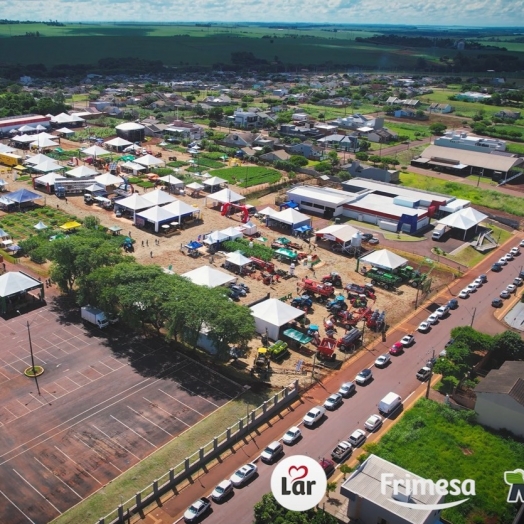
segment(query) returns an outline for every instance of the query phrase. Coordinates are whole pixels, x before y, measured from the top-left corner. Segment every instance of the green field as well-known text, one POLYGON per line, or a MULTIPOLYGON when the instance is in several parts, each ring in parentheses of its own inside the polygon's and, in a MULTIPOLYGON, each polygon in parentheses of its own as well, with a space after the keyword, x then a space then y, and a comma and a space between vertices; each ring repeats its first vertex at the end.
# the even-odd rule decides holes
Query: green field
POLYGON ((431 136, 428 125, 420 124, 403 123, 387 121, 386 126, 387 128, 401 136, 403 135, 409 137, 409 140, 416 140, 422 138, 431 136))
MULTIPOLYGON (((422 477, 434 480, 443 479, 476 480, 476 494, 467 503, 443 511, 443 517, 454 524, 481 523, 502 524, 511 522, 516 513, 517 507, 506 503, 509 488, 504 482, 504 472, 512 470, 524 462, 524 444, 504 438, 486 430, 482 427, 469 422, 468 417, 475 413, 456 411, 442 404, 423 399, 417 402, 414 407, 404 414, 403 419, 385 435, 378 444, 370 444, 370 451, 386 460, 390 461, 422 477)), ((446 496, 446 502, 463 498, 446 496)))
POLYGON ((269 183, 270 184, 279 181, 282 175, 274 169, 262 167, 234 167, 214 170, 212 174, 240 187, 249 187, 265 183, 269 183))
POLYGON ((452 182, 422 175, 404 172, 400 174, 401 184, 405 186, 453 196, 471 201, 472 204, 477 204, 495 210, 503 211, 518 216, 524 216, 524 199, 495 191, 478 188, 456 182, 452 182))

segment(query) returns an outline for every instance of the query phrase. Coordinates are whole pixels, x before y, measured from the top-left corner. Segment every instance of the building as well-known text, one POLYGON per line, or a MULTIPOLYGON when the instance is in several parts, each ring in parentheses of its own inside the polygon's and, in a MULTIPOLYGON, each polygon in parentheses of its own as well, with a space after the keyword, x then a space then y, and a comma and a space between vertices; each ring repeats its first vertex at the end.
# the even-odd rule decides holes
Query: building
POLYGON ((204 131, 202 127, 197 125, 193 123, 180 120, 174 120, 170 125, 165 127, 165 133, 176 137, 181 137, 185 139, 195 140, 199 140, 204 136, 204 131))
POLYGON ((421 509, 421 506, 435 505, 443 502, 445 496, 438 494, 436 484, 396 465, 372 454, 360 465, 342 485, 340 493, 348 499, 347 513, 348 521, 364 524, 440 524, 440 510, 430 509, 421 509), (414 510, 396 502, 413 504, 418 507, 414 510))
POLYGON ((353 200, 354 196, 343 191, 327 187, 302 185, 296 186, 288 190, 286 194, 288 200, 291 200, 299 204, 299 210, 312 214, 319 215, 325 218, 330 218, 338 216, 343 216, 344 210, 343 205, 353 200))
POLYGON ((144 141, 145 137, 145 127, 137 123, 130 122, 126 123, 120 124, 115 127, 117 136, 121 138, 125 139, 131 142, 140 142, 144 141))
POLYGON ((502 140, 487 138, 483 138, 475 136, 470 136, 465 132, 454 132, 448 131, 443 136, 434 138, 434 145, 485 153, 490 153, 493 151, 506 151, 506 142, 502 140))
POLYGON ((361 164, 360 160, 354 160, 347 168, 347 170, 353 177, 379 181, 387 183, 399 183, 399 170, 388 170, 377 167, 361 164))
POLYGON ((524 437, 524 361, 507 361, 497 370, 491 370, 488 374, 475 388, 476 397, 475 410, 477 414, 479 423, 497 430, 505 429, 520 437, 524 437))
POLYGON ((506 180, 512 176, 511 170, 524 164, 524 159, 511 156, 505 153, 496 151, 489 154, 435 145, 431 145, 423 151, 419 157, 412 160, 410 165, 463 176, 467 176, 473 174, 491 177, 495 180, 506 180))
POLYGON ((8 134, 12 130, 16 130, 21 127, 26 125, 36 128, 37 125, 41 125, 49 129, 50 125, 51 117, 47 116, 32 114, 27 114, 13 117, 0 118, 0 135, 8 134))
POLYGON ((290 159, 291 155, 284 150, 275 150, 277 151, 272 151, 265 154, 262 154, 260 157, 262 160, 270 162, 287 161, 290 159))
POLYGON ((295 144, 290 146, 286 146, 285 150, 292 155, 301 155, 311 160, 322 160, 325 154, 325 150, 311 143, 306 141, 299 144, 295 144))
POLYGON ((241 128, 245 128, 256 127, 259 122, 259 117, 257 113, 248 111, 236 110, 233 116, 234 126, 241 128))
POLYGON ((466 91, 468 92, 460 93, 456 95, 455 96, 456 100, 475 102, 482 102, 491 98, 491 95, 477 92, 466 91))
POLYGON ((339 118, 329 123, 336 125, 343 128, 349 129, 356 130, 362 127, 367 127, 371 128, 375 130, 381 129, 384 125, 384 117, 379 117, 373 118, 369 117, 359 114, 355 114, 350 116, 339 118))
POLYGON ((436 113, 445 114, 450 113, 453 111, 453 107, 449 104, 441 103, 431 103, 429 107, 429 112, 432 113, 436 113))
POLYGON ((521 112, 519 111, 515 111, 501 110, 494 114, 494 116, 504 119, 512 120, 516 120, 520 118, 521 116, 521 112))
POLYGON ((335 148, 340 151, 355 152, 359 152, 359 145, 358 138, 355 136, 344 135, 338 134, 332 134, 334 135, 329 135, 317 140, 317 143, 326 147, 335 148))

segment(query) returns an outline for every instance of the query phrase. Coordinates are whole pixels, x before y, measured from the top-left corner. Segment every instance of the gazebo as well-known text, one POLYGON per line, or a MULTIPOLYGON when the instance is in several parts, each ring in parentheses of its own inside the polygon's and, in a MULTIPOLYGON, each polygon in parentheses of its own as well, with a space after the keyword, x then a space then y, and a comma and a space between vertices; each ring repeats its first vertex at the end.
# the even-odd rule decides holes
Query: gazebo
POLYGON ((119 200, 115 201, 115 210, 119 208, 128 210, 133 212, 133 216, 135 217, 136 212, 144 210, 149 208, 154 207, 154 204, 136 193, 135 193, 129 197, 119 200))
POLYGON ((116 186, 122 184, 124 181, 120 176, 114 175, 108 172, 95 176, 94 180, 96 183, 101 185, 105 187, 110 186, 116 186))
POLYGON ((464 230, 464 239, 465 239, 469 229, 477 226, 488 217, 488 216, 470 207, 467 207, 449 215, 439 221, 439 223, 456 229, 464 230))
POLYGON ((25 164, 37 165, 47 161, 56 162, 52 158, 44 154, 39 154, 35 155, 25 160, 25 164))
POLYGON ((386 249, 382 249, 370 253, 362 257, 358 260, 357 269, 358 272, 358 265, 362 262, 378 268, 392 271, 406 265, 408 260, 386 249))
POLYGON ((134 220, 140 219, 144 221, 144 222, 148 222, 154 225, 154 231, 158 232, 161 226, 173 222, 177 218, 175 214, 164 207, 155 206, 140 212, 136 213, 136 219, 134 220))
POLYGON ((164 161, 161 159, 149 154, 146 155, 139 158, 135 159, 135 163, 142 165, 148 168, 156 166, 164 165, 164 161))
POLYGON ((143 194, 142 197, 153 204, 159 206, 166 204, 172 203, 176 200, 173 196, 160 189, 156 189, 156 190, 143 194))
POLYGON ((125 147, 129 146, 133 143, 129 141, 120 137, 117 137, 113 139, 105 142, 105 144, 109 146, 113 149, 117 151, 123 150, 125 147))
POLYGON ((210 193, 214 193, 215 191, 219 191, 223 184, 227 182, 227 180, 214 176, 214 177, 207 178, 209 179, 203 181, 203 184, 207 189, 210 193))
POLYGON ((280 300, 275 298, 266 300, 255 305, 250 308, 252 312, 255 322, 256 330, 259 334, 263 335, 267 334, 268 338, 275 341, 280 338, 282 329, 290 322, 304 315, 304 311, 291 306, 280 300))
POLYGON ((95 145, 88 148, 81 150, 81 152, 83 155, 95 157, 102 156, 110 154, 110 151, 107 150, 99 146, 95 145))
POLYGON ((46 160, 36 165, 33 165, 32 168, 36 171, 46 173, 54 171, 61 171, 65 168, 52 160, 46 160))
POLYGON ((38 300, 44 301, 44 284, 22 271, 17 272, 7 272, 0 276, 0 314, 4 315, 9 312, 16 310, 27 302, 29 292, 35 290, 39 290, 38 300))
POLYGON ((211 246, 229 240, 229 236, 219 231, 215 231, 207 235, 204 239, 204 243, 207 245, 211 246))
POLYGON ((201 266, 201 267, 183 274, 181 275, 187 278, 195 284, 212 288, 225 285, 235 281, 236 277, 223 272, 209 266, 201 266))
POLYGON ((178 223, 181 224, 184 218, 189 215, 200 215, 200 209, 199 209, 179 200, 176 200, 163 207, 173 213, 174 213, 177 218, 178 223))
POLYGON ((67 176, 75 178, 86 178, 91 177, 97 174, 96 170, 90 167, 86 166, 79 166, 65 173, 66 175, 67 176))

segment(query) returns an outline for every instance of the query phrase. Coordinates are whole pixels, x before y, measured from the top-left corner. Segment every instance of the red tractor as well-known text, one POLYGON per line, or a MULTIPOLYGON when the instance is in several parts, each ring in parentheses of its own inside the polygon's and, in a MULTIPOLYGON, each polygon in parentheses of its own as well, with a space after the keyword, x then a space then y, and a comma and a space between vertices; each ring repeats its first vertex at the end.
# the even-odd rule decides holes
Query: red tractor
POLYGON ((317 296, 317 299, 321 302, 326 300, 335 294, 335 290, 334 286, 330 283, 323 283, 306 278, 304 278, 300 284, 302 290, 313 296, 317 296))
POLYGON ((331 283, 333 286, 338 287, 342 287, 342 279, 340 274, 335 272, 331 272, 331 273, 322 277, 321 282, 324 283, 331 283))
POLYGON ((264 261, 264 260, 253 257, 250 257, 252 261, 252 265, 258 269, 273 274, 275 273, 275 267, 273 263, 264 261))

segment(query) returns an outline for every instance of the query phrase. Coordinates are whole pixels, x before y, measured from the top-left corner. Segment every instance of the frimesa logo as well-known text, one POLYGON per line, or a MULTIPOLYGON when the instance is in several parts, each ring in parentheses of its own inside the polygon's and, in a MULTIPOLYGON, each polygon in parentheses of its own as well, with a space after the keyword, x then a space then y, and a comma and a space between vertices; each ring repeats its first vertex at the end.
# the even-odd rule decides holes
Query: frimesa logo
POLYGON ((450 480, 440 479, 435 482, 429 479, 415 478, 408 474, 401 478, 393 478, 396 476, 391 473, 383 473, 381 476, 381 494, 388 496, 388 488, 392 488, 392 497, 390 500, 395 504, 417 510, 441 510, 457 506, 466 502, 470 496, 476 496, 476 491, 475 481, 471 479, 462 480, 454 479, 450 480), (442 496, 450 495, 455 496, 461 495, 468 497, 466 498, 448 503, 430 504, 425 504, 410 502, 410 497, 415 497, 419 495, 442 496))
POLYGON ((280 505, 291 511, 306 511, 314 507, 320 503, 326 492, 327 484, 326 474, 318 462, 308 456, 298 455, 294 455, 286 458, 279 463, 274 470, 271 477, 271 489, 275 498, 280 505))

